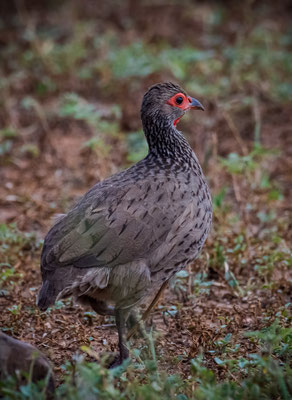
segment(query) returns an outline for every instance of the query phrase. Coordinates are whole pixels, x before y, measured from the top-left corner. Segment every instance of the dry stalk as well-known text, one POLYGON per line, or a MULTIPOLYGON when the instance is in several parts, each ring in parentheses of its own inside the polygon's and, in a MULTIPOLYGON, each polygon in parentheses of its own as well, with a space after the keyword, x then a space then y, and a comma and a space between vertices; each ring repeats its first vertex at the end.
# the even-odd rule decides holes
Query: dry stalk
POLYGON ((232 118, 229 113, 225 110, 223 110, 223 116, 229 128, 235 139, 239 145, 241 149, 243 155, 247 155, 248 153, 248 149, 246 145, 242 139, 238 130, 232 118))
POLYGON ((132 327, 128 333, 127 337, 127 341, 128 340, 134 335, 138 328, 141 321, 145 321, 144 322, 147 320, 152 309, 153 308, 156 306, 159 301, 162 294, 167 286, 168 282, 168 280, 162 284, 162 285, 154 298, 146 310, 143 314, 141 319, 132 327))
POLYGON ((249 251, 251 244, 250 245, 249 234, 249 229, 250 221, 249 216, 246 209, 240 193, 240 188, 237 181, 236 177, 232 174, 231 173, 232 178, 233 190, 234 190, 235 198, 239 206, 240 211, 245 223, 246 228, 246 232, 244 233, 247 244, 248 254, 248 259, 250 259, 250 251, 249 251))

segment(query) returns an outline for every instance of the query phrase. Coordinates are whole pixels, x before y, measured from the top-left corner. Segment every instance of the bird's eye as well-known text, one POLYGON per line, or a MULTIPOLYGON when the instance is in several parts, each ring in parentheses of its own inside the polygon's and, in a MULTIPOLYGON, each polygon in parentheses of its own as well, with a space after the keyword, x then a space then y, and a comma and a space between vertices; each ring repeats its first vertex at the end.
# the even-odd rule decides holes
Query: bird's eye
POLYGON ((183 103, 183 97, 182 96, 178 96, 175 101, 177 102, 175 103, 179 105, 183 103))

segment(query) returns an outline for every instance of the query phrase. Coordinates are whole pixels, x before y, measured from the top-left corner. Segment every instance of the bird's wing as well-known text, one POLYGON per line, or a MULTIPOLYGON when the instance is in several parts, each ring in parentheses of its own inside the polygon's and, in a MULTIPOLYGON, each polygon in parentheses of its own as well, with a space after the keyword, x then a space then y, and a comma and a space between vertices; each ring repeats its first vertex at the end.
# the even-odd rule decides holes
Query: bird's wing
POLYGON ((112 267, 140 259, 160 246, 184 207, 180 202, 167 201, 167 197, 174 193, 174 189, 168 190, 164 182, 154 182, 150 183, 148 179, 117 186, 112 184, 105 187, 97 185, 79 202, 77 206, 57 223, 48 234, 45 240, 42 256, 42 269, 51 270, 59 266, 70 265, 80 268, 84 267, 105 266, 112 267))

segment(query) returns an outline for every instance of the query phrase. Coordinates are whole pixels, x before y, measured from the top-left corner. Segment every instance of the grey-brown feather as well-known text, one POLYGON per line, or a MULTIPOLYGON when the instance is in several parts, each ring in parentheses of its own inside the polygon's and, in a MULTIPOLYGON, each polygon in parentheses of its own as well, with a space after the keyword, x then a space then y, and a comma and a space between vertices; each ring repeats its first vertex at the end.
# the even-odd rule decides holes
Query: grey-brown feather
POLYGON ((41 259, 43 286, 39 298, 40 307, 45 308, 55 301, 56 297, 73 295, 82 301, 82 296, 87 295, 112 303, 118 308, 130 307, 142 300, 154 287, 159 285, 196 258, 202 247, 210 229, 212 217, 211 200, 207 184, 195 155, 182 135, 172 124, 175 115, 169 116, 170 111, 164 105, 167 98, 181 89, 175 85, 163 87, 154 87, 145 95, 142 107, 142 122, 149 146, 149 153, 147 157, 132 167, 97 184, 82 198, 70 212, 55 224, 46 237, 41 259), (153 97, 158 90, 159 96, 153 97))

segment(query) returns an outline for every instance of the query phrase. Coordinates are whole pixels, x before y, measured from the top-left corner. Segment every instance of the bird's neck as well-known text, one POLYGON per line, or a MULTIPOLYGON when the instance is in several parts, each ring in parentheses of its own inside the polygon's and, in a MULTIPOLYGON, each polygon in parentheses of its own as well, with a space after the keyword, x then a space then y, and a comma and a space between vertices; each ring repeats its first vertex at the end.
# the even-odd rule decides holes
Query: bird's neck
POLYGON ((198 163, 196 156, 189 144, 181 132, 179 132, 173 124, 166 120, 156 120, 154 124, 152 119, 143 120, 143 127, 149 148, 149 152, 148 156, 164 160, 164 162, 168 162, 173 163, 182 167, 192 168, 193 165, 197 165, 198 163))

